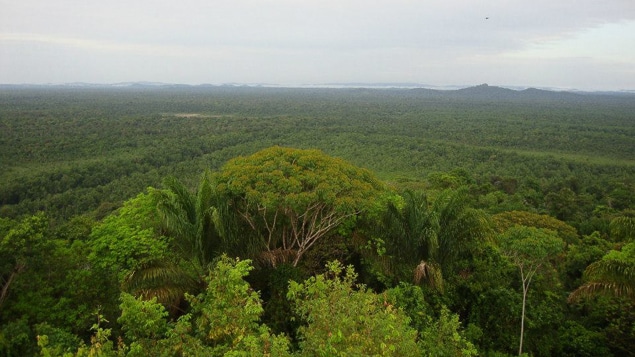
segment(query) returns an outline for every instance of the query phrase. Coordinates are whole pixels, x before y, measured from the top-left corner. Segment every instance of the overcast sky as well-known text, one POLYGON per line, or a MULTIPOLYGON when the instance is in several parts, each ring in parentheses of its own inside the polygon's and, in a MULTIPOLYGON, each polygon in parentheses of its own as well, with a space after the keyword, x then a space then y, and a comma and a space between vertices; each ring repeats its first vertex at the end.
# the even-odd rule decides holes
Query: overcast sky
POLYGON ((77 82, 108 83, 143 81, 195 84, 208 83, 265 83, 289 85, 355 82, 405 82, 435 85, 471 85, 486 83, 491 85, 572 88, 587 90, 635 89, 635 0, 417 0, 98 0, 0 0, 0 83, 62 83, 77 82))

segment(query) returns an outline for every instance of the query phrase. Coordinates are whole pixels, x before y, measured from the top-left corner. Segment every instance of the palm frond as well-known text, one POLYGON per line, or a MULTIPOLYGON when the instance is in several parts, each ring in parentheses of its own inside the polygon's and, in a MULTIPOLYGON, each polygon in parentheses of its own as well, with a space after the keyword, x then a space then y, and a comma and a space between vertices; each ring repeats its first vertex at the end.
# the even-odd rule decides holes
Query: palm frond
POLYGON ((611 259, 597 261, 589 265, 585 270, 585 276, 592 280, 604 279, 608 280, 628 282, 635 284, 635 264, 632 262, 611 259))
POLYGON ((570 302, 576 302, 585 299, 592 298, 599 295, 609 296, 624 297, 635 300, 635 290, 632 283, 600 282, 588 282, 570 293, 568 300, 570 302))
POLYGON ((585 298, 589 298, 598 295, 609 295, 621 297, 626 297, 635 300, 635 265, 631 262, 612 259, 605 259, 594 262, 586 268, 584 275, 589 281, 581 286, 570 294, 569 301, 572 302, 585 298))
POLYGON ((610 223, 609 226, 611 237, 613 240, 620 241, 631 241, 635 240, 635 218, 630 216, 622 216, 614 218, 610 223))
POLYGON ((126 276, 122 285, 122 290, 126 291, 134 295, 149 299, 156 297, 157 301, 168 307, 172 307, 177 306, 186 292, 194 292, 200 287, 200 282, 178 266, 164 261, 153 261, 143 265, 126 276))

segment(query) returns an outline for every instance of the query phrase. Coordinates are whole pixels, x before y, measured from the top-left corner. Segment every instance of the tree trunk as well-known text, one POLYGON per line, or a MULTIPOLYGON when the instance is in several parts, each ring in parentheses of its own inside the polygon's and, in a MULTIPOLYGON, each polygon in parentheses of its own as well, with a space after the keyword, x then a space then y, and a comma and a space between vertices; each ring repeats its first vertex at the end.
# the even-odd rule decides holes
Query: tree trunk
POLYGON ((523 281, 523 297, 522 306, 521 319, 520 340, 519 347, 519 351, 518 355, 521 356, 522 354, 523 343, 524 331, 525 308, 526 304, 526 299, 528 288, 528 284, 525 284, 525 281, 523 281))
POLYGON ((24 264, 20 263, 18 263, 6 281, 3 285, 0 294, 0 309, 8 296, 9 288, 12 282, 16 276, 24 270, 25 266, 24 264))

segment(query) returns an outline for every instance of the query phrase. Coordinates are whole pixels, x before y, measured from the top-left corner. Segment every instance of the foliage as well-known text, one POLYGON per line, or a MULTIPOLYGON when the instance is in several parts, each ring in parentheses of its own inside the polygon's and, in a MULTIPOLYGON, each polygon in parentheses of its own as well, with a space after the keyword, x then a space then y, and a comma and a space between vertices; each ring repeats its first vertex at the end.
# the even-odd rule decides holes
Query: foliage
MULTIPOLYGON (((54 354, 70 352, 138 355, 150 347, 173 353, 205 355, 224 344, 212 346, 201 340, 193 304, 184 299, 184 291, 196 296, 204 292, 209 268, 221 252, 258 262, 248 281, 262 294, 263 318, 276 333, 285 332, 294 340, 299 325, 285 296, 288 278, 299 281, 336 258, 353 265, 369 288, 408 315, 419 333, 438 322, 442 306, 449 306, 448 327, 455 313, 466 326, 459 334, 469 338, 485 356, 512 353, 517 339, 514 332, 522 313, 522 280, 512 266, 480 236, 458 239, 471 221, 440 217, 458 217, 462 207, 488 218, 484 212, 494 214, 501 232, 517 224, 553 230, 567 243, 567 249, 549 262, 559 271, 540 269, 527 292, 526 347, 534 356, 563 355, 605 355, 627 355, 635 349, 633 298, 608 293, 628 280, 635 185, 633 178, 635 150, 632 96, 520 92, 512 98, 475 97, 467 91, 203 87, 174 88, 0 88, 0 283, 4 291, 0 311, 0 355, 35 355, 38 342, 54 354), (369 195, 365 215, 352 215, 309 248, 292 272, 277 271, 294 257, 282 249, 260 255, 267 232, 261 221, 256 232, 236 212, 236 203, 217 194, 213 172, 235 157, 246 157, 272 146, 322 150, 329 158, 336 157, 373 172, 404 198, 392 196, 379 181, 381 195, 369 195), (127 336, 124 323, 119 321, 122 289, 148 299, 128 299, 129 321, 154 321, 160 305, 149 306, 152 296, 171 296, 165 330, 151 338, 127 336), (421 272, 443 279, 443 295, 426 285, 412 286, 413 269, 423 261, 421 272), (589 297, 566 306, 567 293, 587 283, 597 287, 589 297), (408 203, 404 188, 420 194, 419 206, 408 203), (90 331, 98 305, 101 316, 99 325, 90 331)), ((254 355, 278 347, 287 352, 288 342, 258 322, 258 331, 247 334, 230 353, 254 355)), ((289 226, 287 218, 276 222, 289 226)))
POLYGON ((563 275, 563 281, 567 290, 571 291, 583 284, 582 281, 584 270, 592 263, 600 259, 613 248, 613 243, 601 237, 600 233, 596 231, 589 235, 583 235, 578 244, 569 245, 566 257, 559 268, 563 275))
POLYGON ((295 311, 306 325, 299 327, 300 345, 303 355, 337 356, 354 355, 367 355, 390 356, 413 355, 419 354, 416 342, 416 331, 408 325, 409 319, 397 308, 383 299, 381 295, 374 294, 364 287, 355 284, 356 275, 352 267, 345 267, 335 261, 328 264, 326 273, 312 277, 302 283, 290 282, 288 298, 294 305, 295 311))
POLYGON ((48 224, 48 218, 42 213, 35 216, 28 217, 18 223, 13 223, 5 222, 5 226, 11 227, 2 236, 0 243, 0 259, 2 262, 0 266, 0 311, 9 295, 11 287, 16 279, 29 268, 36 264, 38 259, 43 252, 52 248, 52 244, 45 238, 45 234, 48 224))
POLYGON ((258 152, 248 157, 235 158, 226 164, 216 178, 218 192, 230 200, 235 208, 256 233, 262 248, 273 266, 288 259, 295 267, 304 254, 321 238, 338 230, 346 229, 353 223, 357 215, 374 211, 382 205, 383 185, 369 171, 358 168, 340 159, 330 157, 317 150, 303 150, 278 147, 273 147, 258 152))
POLYGON ((626 242, 635 240, 635 212, 631 211, 625 211, 623 216, 617 217, 611 220, 609 228, 610 228, 611 238, 615 241, 619 241, 626 242))
MULTIPOLYGON (((224 256, 220 258, 216 265, 207 278, 207 290, 196 297, 188 296, 193 311, 180 317, 176 322, 167 320, 168 313, 156 299, 143 300, 124 293, 121 297, 121 314, 118 321, 122 326, 125 339, 121 339, 115 344, 112 339, 112 330, 101 327, 105 321, 102 315, 98 314, 98 322, 91 328, 95 333, 89 346, 81 346, 70 356, 174 356, 181 355, 232 356, 288 356, 288 340, 284 337, 271 334, 267 327, 258 323, 262 310, 262 305, 257 293, 250 290, 249 286, 243 279, 251 269, 250 262, 230 259, 224 256)), ((39 344, 43 355, 48 356, 61 355, 60 344, 50 345, 50 337, 42 334, 39 338, 39 344)))
POLYGON ((478 352, 475 346, 460 333, 460 324, 458 315, 451 314, 447 308, 442 308, 439 319, 433 323, 430 327, 422 330, 420 340, 420 344, 425 356, 477 356, 478 352))
POLYGON ((561 252, 564 247, 564 242, 553 231, 530 227, 518 226, 514 226, 503 233, 499 238, 499 244, 503 253, 519 268, 522 286, 522 305, 520 335, 519 350, 518 354, 521 355, 523 350, 524 326, 527 297, 530 285, 540 268, 547 263, 549 259, 561 252))
POLYGON ((448 275, 453 271, 454 265, 459 259, 468 257, 476 251, 477 247, 489 239, 490 233, 489 220, 484 212, 468 207, 466 188, 455 190, 445 190, 438 194, 431 204, 421 191, 404 191, 403 196, 403 206, 389 205, 379 232, 386 244, 386 253, 393 258, 397 269, 414 270, 414 281, 418 283, 424 281, 441 291, 443 286, 443 273, 448 275))
POLYGON ((579 238, 575 228, 551 216, 543 214, 539 214, 523 211, 508 211, 497 214, 492 217, 498 232, 501 233, 516 225, 546 229, 554 231, 568 244, 574 244, 579 242, 579 238))
POLYGON ((90 242, 92 249, 90 253, 90 259, 96 267, 115 274, 120 282, 124 280, 125 276, 147 263, 165 257, 168 250, 168 240, 161 233, 155 208, 155 201, 151 195, 142 193, 124 203, 123 207, 115 213, 108 216, 99 224, 94 227, 90 236, 90 242))
POLYGON ((576 301, 582 298, 587 298, 599 294, 606 294, 626 297, 635 300, 635 243, 629 243, 623 246, 621 250, 613 250, 609 252, 601 259, 589 265, 585 271, 585 278, 586 282, 570 294, 569 301, 576 301))
POLYGON ((207 172, 202 175, 197 192, 193 194, 189 192, 186 186, 175 178, 169 178, 164 181, 165 190, 151 190, 152 194, 157 203, 157 211, 161 221, 161 225, 172 238, 171 243, 182 258, 192 262, 199 271, 204 271, 208 265, 222 250, 223 244, 222 239, 223 225, 220 214, 220 205, 216 202, 212 184, 209 179, 209 173, 207 172))

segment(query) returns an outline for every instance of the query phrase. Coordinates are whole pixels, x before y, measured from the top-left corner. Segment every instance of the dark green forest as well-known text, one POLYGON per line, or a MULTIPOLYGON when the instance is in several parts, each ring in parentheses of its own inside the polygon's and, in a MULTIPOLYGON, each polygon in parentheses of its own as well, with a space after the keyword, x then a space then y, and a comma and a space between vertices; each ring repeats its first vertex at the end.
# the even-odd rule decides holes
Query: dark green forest
POLYGON ((4 86, 0 95, 0 356, 278 356, 295 355, 324 356, 411 355, 434 356, 631 356, 635 350, 635 98, 631 95, 553 92, 533 89, 518 91, 484 85, 458 90, 342 88, 338 89, 207 86, 55 87, 4 86))

